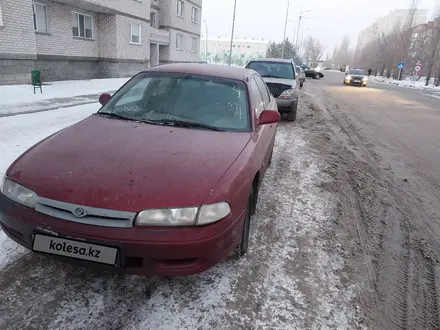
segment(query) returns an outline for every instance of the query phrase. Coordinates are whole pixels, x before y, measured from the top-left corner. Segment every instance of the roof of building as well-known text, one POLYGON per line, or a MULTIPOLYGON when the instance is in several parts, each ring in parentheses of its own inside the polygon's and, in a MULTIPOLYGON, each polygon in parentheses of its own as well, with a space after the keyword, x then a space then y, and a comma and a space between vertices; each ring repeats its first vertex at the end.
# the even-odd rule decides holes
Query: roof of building
POLYGON ((223 78, 229 79, 240 80, 244 81, 250 74, 251 70, 241 67, 229 66, 212 64, 196 63, 177 63, 175 64, 167 64, 156 66, 145 71, 148 72, 169 72, 174 73, 195 74, 218 77, 223 78))

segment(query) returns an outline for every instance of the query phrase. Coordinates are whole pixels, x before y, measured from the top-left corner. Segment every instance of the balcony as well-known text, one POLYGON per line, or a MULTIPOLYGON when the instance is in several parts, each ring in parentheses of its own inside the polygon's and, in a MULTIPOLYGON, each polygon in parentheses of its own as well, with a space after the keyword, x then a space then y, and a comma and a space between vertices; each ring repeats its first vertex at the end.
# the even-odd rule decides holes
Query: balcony
POLYGON ((162 45, 170 45, 170 32, 165 30, 159 29, 154 28, 150 27, 150 42, 162 45))

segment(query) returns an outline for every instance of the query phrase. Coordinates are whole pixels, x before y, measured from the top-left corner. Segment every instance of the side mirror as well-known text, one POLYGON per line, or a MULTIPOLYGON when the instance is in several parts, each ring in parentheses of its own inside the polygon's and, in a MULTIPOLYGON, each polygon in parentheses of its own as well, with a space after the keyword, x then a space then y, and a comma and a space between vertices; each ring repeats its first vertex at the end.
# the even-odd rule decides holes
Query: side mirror
POLYGON ((271 124, 278 122, 281 120, 281 117, 278 111, 269 110, 266 110, 262 111, 259 118, 258 119, 258 125, 262 125, 271 124))
POLYGON ((102 93, 104 94, 101 94, 99 98, 99 102, 101 105, 105 105, 109 100, 111 97, 111 95, 107 93, 102 93))

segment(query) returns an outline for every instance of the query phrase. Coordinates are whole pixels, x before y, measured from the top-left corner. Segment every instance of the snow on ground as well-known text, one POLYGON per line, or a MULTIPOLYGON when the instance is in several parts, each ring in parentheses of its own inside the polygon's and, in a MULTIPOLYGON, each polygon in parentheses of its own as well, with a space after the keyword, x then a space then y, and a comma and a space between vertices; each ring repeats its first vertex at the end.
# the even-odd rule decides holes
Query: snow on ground
POLYGON ((440 95, 440 87, 436 87, 435 85, 431 84, 427 86, 425 86, 425 80, 423 77, 417 81, 415 81, 408 79, 402 80, 400 81, 395 79, 383 77, 381 76, 370 76, 369 79, 370 81, 383 84, 389 84, 400 87, 409 88, 420 89, 432 94, 440 95))
POLYGON ((104 79, 82 80, 68 81, 50 82, 42 87, 43 91, 41 94, 38 88, 35 95, 33 91, 33 86, 29 85, 12 85, 0 86, 0 105, 28 103, 58 98, 64 98, 85 95, 95 94, 105 92, 114 91, 120 88, 129 78, 114 78, 110 79, 104 79))
MULTIPOLYGON (((261 188, 257 213, 252 224, 250 251, 242 260, 228 259, 203 274, 182 278, 148 278, 91 271, 63 263, 26 251, 0 233, 0 291, 4 301, 0 329, 27 328, 62 329, 67 328, 154 330, 193 329, 338 329, 359 328, 354 298, 356 290, 344 283, 344 257, 338 250, 327 248, 325 236, 333 221, 335 202, 330 193, 318 187, 318 183, 329 179, 321 170, 324 165, 317 154, 310 149, 306 141, 307 130, 283 122, 278 129, 273 161, 261 188)), ((0 176, 17 156, 42 138, 82 119, 98 109, 97 103, 48 112, 0 118, 0 154, 5 155, 0 161, 0 176)))

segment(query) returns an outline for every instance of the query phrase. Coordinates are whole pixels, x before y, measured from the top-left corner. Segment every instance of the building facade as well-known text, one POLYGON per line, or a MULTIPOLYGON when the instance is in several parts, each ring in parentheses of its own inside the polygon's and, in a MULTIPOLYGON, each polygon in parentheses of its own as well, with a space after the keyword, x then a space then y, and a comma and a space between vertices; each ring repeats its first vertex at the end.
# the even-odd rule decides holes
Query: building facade
MULTIPOLYGON (((411 9, 396 9, 396 10, 389 12, 386 16, 382 17, 377 20, 371 25, 359 33, 357 45, 357 50, 361 50, 364 46, 370 43, 381 35, 390 33, 395 27, 402 28, 408 21, 410 17, 411 13, 411 9)), ((414 14, 414 18, 412 26, 415 26, 427 22, 428 13, 428 9, 417 9, 414 14)))
MULTIPOLYGON (((232 56, 232 63, 238 65, 243 65, 252 59, 264 57, 269 46, 270 42, 260 38, 243 38, 237 37, 233 39, 232 56)), ((202 35, 200 45, 200 59, 209 63, 228 63, 230 47, 230 38, 224 37, 225 38, 220 37, 214 38, 208 37, 208 40, 206 44, 206 36, 202 35)))
POLYGON ((164 63, 183 62, 199 62, 202 0, 21 0, 1 0, 0 5, 0 84, 26 84, 31 82, 31 70, 40 70, 43 81, 121 77, 128 77, 146 68, 164 63))

